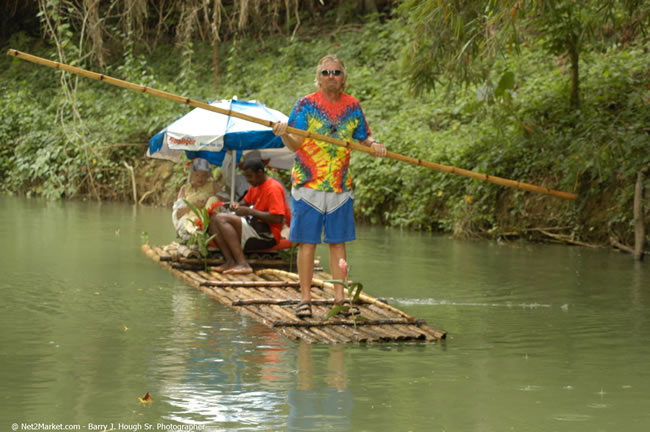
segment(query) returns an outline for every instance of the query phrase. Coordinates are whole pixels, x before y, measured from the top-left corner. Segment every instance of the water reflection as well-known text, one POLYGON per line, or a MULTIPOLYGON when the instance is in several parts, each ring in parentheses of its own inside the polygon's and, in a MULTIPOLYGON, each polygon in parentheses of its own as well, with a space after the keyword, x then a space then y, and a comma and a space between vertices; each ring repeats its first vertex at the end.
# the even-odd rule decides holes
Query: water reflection
POLYGON ((319 365, 314 366, 315 360, 312 345, 301 341, 297 351, 297 360, 296 383, 295 388, 289 390, 288 401, 290 412, 288 419, 289 430, 307 430, 311 431, 330 430, 349 430, 351 426, 350 416, 353 405, 352 395, 346 386, 344 363, 344 345, 332 345, 327 347, 327 362, 326 375, 322 382, 317 378, 322 374, 318 371, 319 365))
POLYGON ((649 429, 650 339, 650 261, 639 263, 622 254, 555 246, 533 245, 513 247, 482 242, 464 242, 404 231, 358 227, 360 240, 348 249, 352 280, 361 281, 369 294, 385 298, 408 313, 450 333, 448 344, 304 345, 290 341, 181 282, 140 253, 140 233, 147 231, 152 244, 164 244, 174 237, 166 210, 111 203, 49 202, 0 196, 1 269, 0 298, 0 420, 21 422, 88 423, 133 422, 202 423, 206 430, 287 430, 287 422, 293 430, 418 430, 499 431, 503 430, 642 431, 649 429), (141 405, 137 399, 150 390, 154 403, 141 405))
POLYGON ((242 425, 282 424, 283 418, 277 414, 282 411, 285 401, 279 391, 286 386, 289 371, 286 366, 286 347, 282 338, 274 332, 260 324, 249 322, 236 312, 221 305, 205 295, 197 297, 191 289, 185 286, 175 292, 173 303, 174 329, 171 338, 173 343, 167 343, 155 373, 163 383, 159 392, 169 406, 169 411, 164 418, 174 422, 189 424, 200 424, 223 427, 242 425))
POLYGON ((192 289, 179 284, 173 293, 171 333, 157 355, 158 361, 150 372, 154 380, 160 380, 158 400, 165 404, 163 419, 176 423, 205 425, 210 428, 243 428, 251 430, 271 430, 288 428, 292 430, 350 430, 353 399, 347 385, 344 365, 345 353, 343 345, 315 346, 302 342, 292 342, 266 327, 242 317, 239 313, 217 303, 206 295, 196 296, 192 289))

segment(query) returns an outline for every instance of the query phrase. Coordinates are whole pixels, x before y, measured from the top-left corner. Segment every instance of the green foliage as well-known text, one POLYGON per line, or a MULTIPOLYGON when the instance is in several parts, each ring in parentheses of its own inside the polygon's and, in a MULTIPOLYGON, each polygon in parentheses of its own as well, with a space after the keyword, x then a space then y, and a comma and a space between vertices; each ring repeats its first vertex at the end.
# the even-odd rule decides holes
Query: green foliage
POLYGON ((487 80, 495 62, 514 50, 518 51, 521 42, 538 43, 553 55, 567 55, 570 61, 571 81, 570 103, 573 108, 579 107, 579 59, 583 52, 602 48, 618 42, 621 38, 614 36, 624 33, 629 37, 639 32, 644 33, 650 21, 650 7, 647 3, 636 0, 618 1, 585 0, 580 2, 563 0, 517 0, 503 2, 470 0, 449 2, 406 0, 398 9, 412 30, 412 35, 404 51, 403 63, 412 90, 416 93, 434 89, 443 82, 450 90, 462 85, 475 84, 487 80))
POLYGON ((409 80, 411 90, 419 94, 443 84, 450 88, 457 84, 469 84, 484 81, 490 71, 491 58, 505 45, 506 41, 516 41, 516 32, 512 36, 501 29, 513 26, 514 17, 510 13, 512 6, 505 2, 465 0, 452 2, 443 2, 408 0, 402 3, 399 10, 412 32, 403 54, 403 65, 409 80), (445 79, 448 75, 454 79, 445 79))
POLYGON ((198 220, 194 219, 191 220, 196 229, 191 235, 187 243, 190 246, 197 245, 200 254, 204 259, 204 265, 205 271, 208 271, 207 261, 208 253, 208 247, 210 243, 217 235, 210 235, 208 231, 210 220, 210 216, 207 209, 203 207, 198 207, 186 200, 183 200, 188 207, 198 218, 198 220))
MULTIPOLYGON (((460 235, 492 235, 533 226, 569 226, 578 240, 606 239, 608 231, 617 232, 621 240, 631 237, 632 199, 635 173, 649 161, 647 120, 650 116, 647 83, 649 42, 643 40, 586 53, 580 61, 583 99, 579 111, 567 107, 566 59, 550 57, 541 42, 522 45, 520 52, 496 58, 480 81, 457 90, 452 101, 442 92, 412 96, 408 77, 400 67, 402 47, 411 39, 401 17, 381 23, 374 21, 360 29, 304 40, 279 37, 222 43, 219 47, 218 90, 213 90, 211 46, 195 42, 184 55, 170 55, 174 47, 159 45, 146 54, 132 47, 106 69, 107 75, 205 101, 237 96, 243 99, 257 99, 288 114, 299 97, 314 91, 315 63, 326 53, 335 52, 343 58, 350 73, 348 92, 360 100, 375 138, 386 144, 390 151, 438 163, 578 193, 577 203, 550 198, 355 152, 352 160, 357 220, 421 230, 453 232, 460 235)), ((0 187, 5 191, 57 198, 72 197, 130 198, 130 180, 122 162, 136 167, 156 165, 144 157, 148 138, 188 111, 189 107, 82 78, 71 80, 71 97, 62 90, 61 73, 5 56, 0 61, 0 187)), ((176 190, 186 179, 180 164, 166 181, 166 188, 176 190)), ((45 45, 30 51, 49 58, 55 48, 45 45)), ((449 82, 442 76, 439 81, 445 88, 449 82)))
MULTIPOLYGON (((355 304, 359 299, 361 293, 363 289, 363 284, 359 282, 352 282, 345 280, 326 280, 326 282, 343 285, 347 293, 349 293, 351 300, 350 299, 351 304, 355 304)), ((346 313, 350 306, 341 304, 337 304, 331 309, 326 316, 326 320, 331 318, 342 312, 346 313)))
POLYGON ((452 231, 462 235, 498 233, 519 226, 551 225, 572 226, 577 237, 602 239, 608 226, 629 234, 631 219, 631 194, 634 174, 649 161, 647 131, 643 120, 648 118, 648 105, 642 101, 648 94, 642 78, 648 66, 647 45, 591 54, 583 68, 584 107, 579 111, 572 111, 563 101, 567 85, 557 78, 561 73, 541 49, 523 49, 521 54, 496 63, 493 74, 476 91, 471 86, 451 103, 441 95, 425 96, 412 100, 376 131, 378 137, 389 145, 390 150, 439 163, 579 193, 581 200, 574 204, 505 189, 491 184, 355 155, 353 165, 356 176, 356 198, 359 214, 373 222, 420 229, 452 231), (611 203, 609 220, 596 220, 598 208, 590 208, 592 199, 612 193, 620 188, 625 191, 616 203, 611 203), (595 223, 604 228, 598 233, 589 230, 595 223))
MULTIPOLYGON (((342 280, 327 280, 326 282, 342 285, 345 288, 344 295, 347 293, 350 298, 349 302, 353 305, 359 301, 359 298, 363 289, 362 283, 349 281, 348 278, 349 266, 345 259, 341 258, 338 263, 338 265, 342 273, 342 280)), ((325 319, 329 319, 340 313, 349 315, 351 306, 347 304, 342 303, 334 306, 328 313, 325 319)), ((356 324, 357 320, 355 319, 354 323, 356 324)))

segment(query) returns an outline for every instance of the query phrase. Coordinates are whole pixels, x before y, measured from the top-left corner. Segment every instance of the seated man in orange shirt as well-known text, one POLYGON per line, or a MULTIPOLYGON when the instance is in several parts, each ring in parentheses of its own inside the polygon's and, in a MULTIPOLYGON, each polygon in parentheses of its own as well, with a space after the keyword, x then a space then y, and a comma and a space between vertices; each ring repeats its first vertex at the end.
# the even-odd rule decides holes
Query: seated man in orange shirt
POLYGON ((240 203, 231 203, 230 210, 234 213, 213 213, 209 230, 211 234, 218 234, 215 240, 225 259, 225 263, 214 270, 225 273, 244 274, 251 273, 252 269, 245 259, 244 252, 263 250, 273 247, 280 241, 282 228, 285 223, 289 226, 290 218, 290 211, 287 205, 283 186, 276 180, 266 175, 262 159, 249 159, 244 164, 243 168, 244 174, 251 187, 240 203))

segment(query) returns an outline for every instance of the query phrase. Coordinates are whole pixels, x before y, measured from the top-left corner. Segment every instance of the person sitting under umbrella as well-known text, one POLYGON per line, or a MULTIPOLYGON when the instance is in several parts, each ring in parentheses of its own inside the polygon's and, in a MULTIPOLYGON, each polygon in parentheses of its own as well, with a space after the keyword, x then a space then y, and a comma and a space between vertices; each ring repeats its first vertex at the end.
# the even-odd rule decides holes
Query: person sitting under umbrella
POLYGON ((231 203, 230 210, 234 213, 213 213, 209 227, 210 234, 217 234, 215 240, 224 257, 225 263, 214 270, 225 273, 244 274, 251 273, 252 269, 245 258, 244 252, 258 251, 272 248, 280 241, 282 228, 285 222, 289 226, 290 218, 290 212, 286 202, 283 186, 275 179, 266 175, 263 161, 258 158, 252 158, 245 161, 243 168, 244 174, 251 187, 241 202, 231 203))
MULTIPOLYGON (((235 162, 235 158, 234 151, 228 150, 225 156, 221 167, 222 179, 224 186, 221 197, 229 201, 231 195, 232 171, 236 168, 232 166, 235 162)), ((235 175, 234 194, 234 201, 241 201, 251 186, 243 175, 237 172, 235 175)), ((241 162, 238 166, 243 166, 241 162)))
POLYGON ((186 204, 185 201, 189 202, 193 205, 199 207, 205 207, 210 212, 224 204, 216 197, 220 190, 219 186, 213 178, 209 162, 201 158, 192 159, 190 176, 189 181, 180 188, 177 198, 173 205, 172 220, 178 237, 186 242, 197 229, 196 225, 193 221, 199 218, 195 215, 186 204))

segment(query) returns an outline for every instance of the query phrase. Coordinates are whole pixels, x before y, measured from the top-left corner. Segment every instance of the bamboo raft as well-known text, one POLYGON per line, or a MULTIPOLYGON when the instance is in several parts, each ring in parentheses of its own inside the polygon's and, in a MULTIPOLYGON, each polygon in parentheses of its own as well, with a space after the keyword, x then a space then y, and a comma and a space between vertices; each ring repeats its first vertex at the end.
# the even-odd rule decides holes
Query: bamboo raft
MULTIPOLYGON (((331 279, 330 275, 317 268, 312 283, 312 303, 313 317, 308 319, 297 318, 293 310, 300 300, 298 275, 281 269, 279 260, 261 258, 248 260, 255 272, 247 275, 225 275, 212 270, 205 271, 203 260, 183 257, 178 251, 180 245, 173 243, 162 247, 143 244, 142 252, 188 284, 195 287, 220 302, 261 323, 292 340, 301 339, 309 343, 328 343, 414 341, 430 342, 445 339, 446 333, 428 326, 424 320, 414 318, 378 299, 362 293, 357 304, 363 319, 337 317, 327 318, 328 313, 334 305, 334 286, 325 280, 331 279)), ((208 259, 209 266, 221 264, 219 259, 208 259)))

